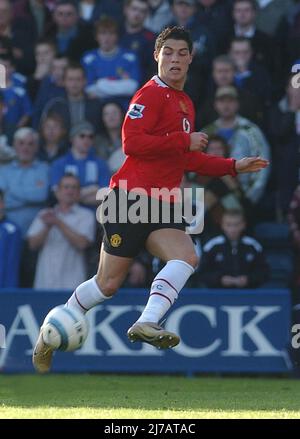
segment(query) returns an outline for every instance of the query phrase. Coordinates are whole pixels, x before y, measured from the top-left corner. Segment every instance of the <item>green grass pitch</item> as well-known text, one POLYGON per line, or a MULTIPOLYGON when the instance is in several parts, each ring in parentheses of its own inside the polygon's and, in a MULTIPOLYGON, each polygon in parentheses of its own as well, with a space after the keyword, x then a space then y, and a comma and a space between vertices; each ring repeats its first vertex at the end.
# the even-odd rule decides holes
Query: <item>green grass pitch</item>
POLYGON ((123 418, 154 418, 158 419, 199 418, 300 418, 300 380, 273 378, 232 378, 206 377, 188 378, 180 376, 102 375, 50 375, 45 376, 29 375, 0 375, 0 418, 106 418, 110 419, 123 418))

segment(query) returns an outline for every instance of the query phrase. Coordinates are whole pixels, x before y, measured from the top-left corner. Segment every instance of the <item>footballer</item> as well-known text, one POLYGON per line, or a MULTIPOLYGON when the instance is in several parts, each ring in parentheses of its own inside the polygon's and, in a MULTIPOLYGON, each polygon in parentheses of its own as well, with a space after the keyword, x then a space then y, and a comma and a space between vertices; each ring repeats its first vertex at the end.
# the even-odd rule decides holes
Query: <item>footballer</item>
MULTIPOLYGON (((138 90, 132 99, 122 127, 122 144, 126 158, 122 166, 111 178, 110 189, 107 197, 117 200, 125 194, 128 198, 132 189, 141 188, 147 192, 149 207, 153 188, 166 188, 170 190, 179 188, 184 172, 189 171, 210 176, 238 175, 236 173, 257 172, 268 166, 268 162, 261 157, 249 157, 238 160, 207 155, 201 151, 207 146, 207 135, 194 130, 195 111, 191 100, 183 90, 188 70, 192 60, 192 42, 189 34, 184 28, 173 27, 164 29, 156 39, 154 57, 158 65, 158 74, 138 90)), ((198 264, 198 260, 191 237, 185 232, 186 224, 183 216, 179 222, 173 218, 174 200, 169 200, 170 220, 152 223, 110 222, 103 223, 104 237, 101 249, 99 267, 96 275, 78 286, 66 304, 67 307, 75 308, 84 314, 93 307, 113 297, 122 284, 134 259, 144 247, 153 255, 164 261, 165 265, 153 280, 148 301, 138 320, 128 330, 127 335, 132 342, 139 341, 148 343, 160 349, 172 348, 180 342, 179 336, 164 329, 160 324, 161 320, 177 299, 180 292, 198 264)), ((33 363, 37 371, 44 373, 50 369, 53 349, 45 343, 41 331, 33 355, 33 363)), ((167 200, 159 200, 159 208, 167 200)))

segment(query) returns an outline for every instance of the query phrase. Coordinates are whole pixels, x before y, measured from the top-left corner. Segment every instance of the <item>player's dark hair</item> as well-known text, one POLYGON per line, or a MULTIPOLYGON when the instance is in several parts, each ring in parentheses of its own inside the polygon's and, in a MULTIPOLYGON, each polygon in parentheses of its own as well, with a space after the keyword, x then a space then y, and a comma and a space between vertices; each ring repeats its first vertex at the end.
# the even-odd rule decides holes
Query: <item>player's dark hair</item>
POLYGON ((4 191, 0 189, 0 199, 3 200, 4 198, 4 191))
POLYGON ((182 40, 187 42, 190 54, 192 53, 193 45, 193 43, 190 34, 187 30, 182 27, 176 26, 172 27, 169 27, 163 30, 158 36, 155 43, 155 51, 158 53, 161 49, 166 41, 166 40, 171 39, 178 40, 182 40))

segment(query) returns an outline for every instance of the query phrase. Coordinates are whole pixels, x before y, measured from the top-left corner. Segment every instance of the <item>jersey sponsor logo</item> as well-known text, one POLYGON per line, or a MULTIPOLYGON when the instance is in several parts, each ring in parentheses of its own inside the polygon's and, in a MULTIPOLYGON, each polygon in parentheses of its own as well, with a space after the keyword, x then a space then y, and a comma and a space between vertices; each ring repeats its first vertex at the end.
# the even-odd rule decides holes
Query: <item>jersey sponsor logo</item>
POLYGON ((143 116, 143 114, 142 114, 145 107, 144 105, 138 104, 132 104, 129 106, 128 115, 131 119, 135 119, 142 118, 143 116))
POLYGON ((183 128, 184 132, 189 133, 190 133, 191 127, 189 120, 185 118, 183 118, 183 128))
POLYGON ((111 236, 110 241, 111 246, 115 248, 119 247, 121 245, 122 239, 120 235, 119 234, 115 234, 111 236))

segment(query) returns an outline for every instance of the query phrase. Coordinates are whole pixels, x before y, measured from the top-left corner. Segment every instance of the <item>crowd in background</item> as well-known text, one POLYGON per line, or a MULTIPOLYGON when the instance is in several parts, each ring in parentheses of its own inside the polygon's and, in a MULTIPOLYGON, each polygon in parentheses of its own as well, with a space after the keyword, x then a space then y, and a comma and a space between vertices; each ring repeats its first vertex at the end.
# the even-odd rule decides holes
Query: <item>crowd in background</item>
MULTIPOLYGON (((196 110, 196 128, 209 134, 207 153, 225 157, 261 156, 270 160, 271 166, 257 174, 244 174, 234 178, 228 176, 218 179, 187 173, 182 183, 183 187, 205 187, 205 229, 201 235, 192 237, 202 261, 188 285, 230 288, 250 288, 268 285, 273 287, 292 286, 296 295, 300 280, 300 77, 297 81, 297 63, 300 71, 300 2, 293 0, 132 0, 0 0, 0 65, 5 67, 5 88, 0 89, 0 287, 73 288, 96 271, 101 240, 101 227, 96 223, 97 190, 108 185, 110 177, 121 165, 125 157, 121 145, 121 131, 122 121, 131 98, 137 89, 156 72, 153 52, 156 35, 167 25, 180 25, 189 30, 193 41, 193 60, 186 83, 186 91, 194 102, 196 110)), ((162 262, 144 252, 134 261, 125 284, 130 287, 146 287, 160 268, 162 262)))

